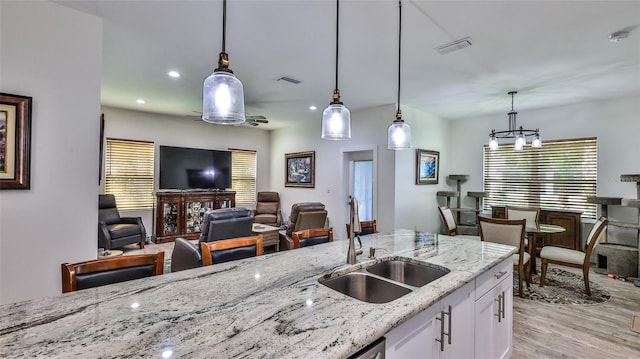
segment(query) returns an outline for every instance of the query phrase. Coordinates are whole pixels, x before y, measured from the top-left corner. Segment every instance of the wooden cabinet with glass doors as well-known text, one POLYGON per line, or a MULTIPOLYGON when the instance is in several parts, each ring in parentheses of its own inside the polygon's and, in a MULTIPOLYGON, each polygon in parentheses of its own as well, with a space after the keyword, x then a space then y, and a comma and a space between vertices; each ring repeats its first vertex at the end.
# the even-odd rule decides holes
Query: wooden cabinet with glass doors
POLYGON ((197 191, 159 191, 156 193, 157 201, 155 218, 156 216, 154 243, 160 243, 174 241, 178 236, 189 240, 194 239, 198 239, 200 235, 204 214, 209 210, 214 209, 235 207, 235 192, 197 191))

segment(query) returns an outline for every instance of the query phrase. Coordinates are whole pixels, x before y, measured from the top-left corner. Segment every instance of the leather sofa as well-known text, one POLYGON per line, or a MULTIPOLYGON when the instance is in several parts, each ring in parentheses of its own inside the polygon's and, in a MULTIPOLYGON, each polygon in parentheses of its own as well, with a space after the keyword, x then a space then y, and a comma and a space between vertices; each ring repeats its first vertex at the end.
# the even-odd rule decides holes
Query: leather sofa
POLYGON ((280 231, 280 250, 294 249, 294 243, 292 237, 293 232, 311 229, 325 228, 326 225, 327 213, 325 205, 319 202, 293 203, 289 217, 289 224, 286 230, 280 231))
POLYGON ((203 218, 202 231, 197 245, 192 243, 185 239, 181 238, 177 238, 174 243, 174 248, 171 259, 171 271, 173 272, 198 267, 202 265, 202 257, 199 243, 204 242, 211 242, 219 240, 251 236, 253 220, 250 210, 242 207, 236 207, 232 208, 226 208, 207 211, 203 218))

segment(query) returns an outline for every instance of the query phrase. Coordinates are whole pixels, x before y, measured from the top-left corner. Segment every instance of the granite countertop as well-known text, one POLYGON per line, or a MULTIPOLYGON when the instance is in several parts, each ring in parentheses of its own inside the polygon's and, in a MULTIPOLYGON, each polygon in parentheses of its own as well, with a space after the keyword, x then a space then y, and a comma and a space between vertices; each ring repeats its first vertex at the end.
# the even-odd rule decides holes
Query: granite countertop
POLYGON ((348 242, 341 241, 132 281, 69 293, 60 296, 16 303, 0 306, 0 358, 56 358, 60 357, 103 358, 127 357, 144 358, 160 358, 163 352, 172 351, 171 358, 346 358, 512 254, 516 248, 481 241, 473 236, 436 236, 435 245, 409 230, 398 230, 391 234, 380 233, 362 237, 365 254, 358 256, 358 263, 352 266, 345 264, 348 242), (394 256, 401 256, 449 268, 451 273, 396 300, 385 304, 371 304, 354 299, 326 287, 318 282, 320 276, 343 272, 394 256), (377 247, 376 259, 368 259, 366 255, 370 246, 377 247))

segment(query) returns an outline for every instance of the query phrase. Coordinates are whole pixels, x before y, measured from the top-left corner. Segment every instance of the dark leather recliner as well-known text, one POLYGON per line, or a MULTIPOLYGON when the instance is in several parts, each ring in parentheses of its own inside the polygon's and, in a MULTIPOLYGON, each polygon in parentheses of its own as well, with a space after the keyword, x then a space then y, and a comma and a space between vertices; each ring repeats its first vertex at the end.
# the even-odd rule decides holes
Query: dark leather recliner
POLYGON ((301 203, 296 203, 292 205, 289 221, 286 231, 280 231, 280 250, 293 249, 294 247, 294 243, 292 237, 293 232, 310 229, 324 228, 326 224, 327 212, 323 203, 317 202, 305 202, 301 203))
POLYGON ((278 192, 257 192, 257 198, 256 209, 252 213, 255 223, 258 223, 276 227, 280 227, 282 223, 279 195, 278 192))
POLYGON ((140 248, 144 248, 146 233, 145 228, 140 217, 120 217, 116 204, 115 196, 111 194, 99 195, 98 238, 98 248, 111 249, 121 247, 128 244, 138 243, 140 248))
POLYGON ((174 243, 174 249, 172 253, 171 264, 171 271, 173 272, 202 266, 202 256, 199 243, 206 243, 226 239, 251 236, 253 219, 250 210, 242 207, 233 207, 213 210, 206 212, 203 218, 202 231, 197 245, 192 243, 185 239, 181 238, 177 238, 174 243))

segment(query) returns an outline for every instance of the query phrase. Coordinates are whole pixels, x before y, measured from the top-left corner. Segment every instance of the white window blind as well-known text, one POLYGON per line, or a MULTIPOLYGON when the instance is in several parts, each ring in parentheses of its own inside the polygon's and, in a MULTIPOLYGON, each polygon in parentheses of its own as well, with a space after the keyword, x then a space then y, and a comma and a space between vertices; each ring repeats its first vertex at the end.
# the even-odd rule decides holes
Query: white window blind
POLYGON ((240 206, 252 208, 256 202, 256 187, 257 165, 257 151, 233 149, 229 149, 232 154, 232 190, 236 192, 236 206, 240 206))
POLYGON ((525 147, 523 151, 513 151, 513 144, 500 144, 497 150, 491 151, 485 144, 483 165, 484 179, 484 190, 488 195, 484 201, 484 209, 489 210, 494 205, 530 206, 545 209, 581 210, 583 218, 596 218, 596 204, 586 203, 586 197, 596 195, 597 172, 597 138, 583 138, 562 140, 545 141, 542 148, 525 147))
POLYGON ((153 208, 154 144, 152 142, 107 138, 106 142, 105 175, 105 193, 115 195, 117 205, 119 210, 142 209, 153 208))

